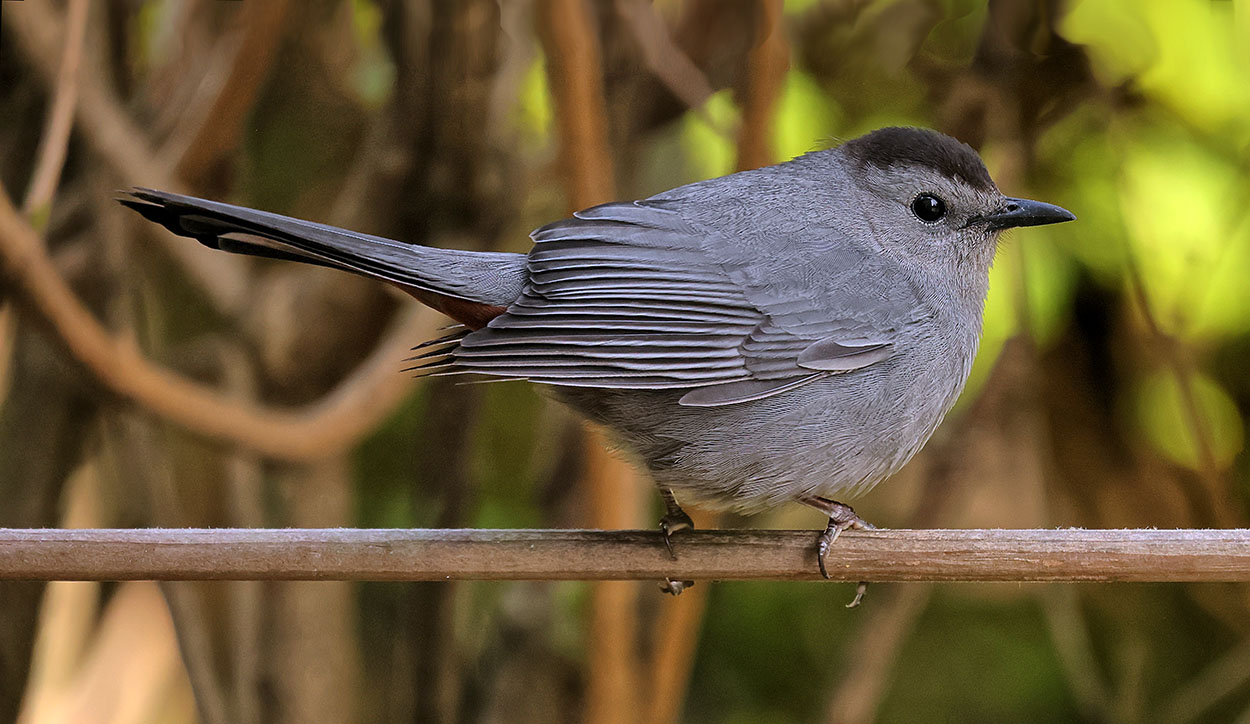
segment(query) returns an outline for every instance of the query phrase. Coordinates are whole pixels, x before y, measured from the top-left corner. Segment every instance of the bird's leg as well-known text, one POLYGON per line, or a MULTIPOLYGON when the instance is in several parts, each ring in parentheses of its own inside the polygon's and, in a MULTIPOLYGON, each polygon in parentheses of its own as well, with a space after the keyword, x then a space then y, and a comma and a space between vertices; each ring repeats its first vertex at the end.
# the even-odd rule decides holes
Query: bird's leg
POLYGON ((667 488, 661 488, 660 493, 666 507, 666 514, 660 519, 659 527, 669 554, 672 559, 677 560, 671 541, 671 535, 677 531, 693 529, 694 525, 692 520, 679 505, 672 490, 667 488))
MULTIPOLYGON (((676 561, 676 556, 671 543, 671 535, 677 531, 693 529, 693 521, 679 505, 672 490, 667 488, 660 488, 660 493, 666 507, 666 513, 660 520, 659 525, 666 547, 671 558, 676 561)), ((694 581, 676 580, 669 578, 660 583, 660 591, 676 596, 686 589, 694 585, 694 581)))
MULTIPOLYGON (((827 498, 813 496, 802 499, 802 502, 819 510, 829 516, 829 523, 817 540, 818 565, 824 579, 830 579, 826 565, 826 558, 833 544, 843 531, 850 529, 864 529, 871 530, 876 528, 858 516, 850 506, 827 498)), ((847 607, 857 607, 862 599, 868 582, 859 582, 855 598, 847 607)))

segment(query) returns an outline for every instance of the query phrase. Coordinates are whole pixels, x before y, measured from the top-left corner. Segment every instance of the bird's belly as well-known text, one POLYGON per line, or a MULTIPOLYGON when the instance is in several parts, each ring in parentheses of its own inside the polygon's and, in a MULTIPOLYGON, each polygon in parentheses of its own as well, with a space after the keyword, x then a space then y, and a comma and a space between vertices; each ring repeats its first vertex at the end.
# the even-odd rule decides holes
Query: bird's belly
POLYGON ((783 394, 748 403, 718 407, 684 407, 677 404, 680 393, 584 391, 565 396, 572 404, 617 431, 628 449, 643 459, 658 484, 675 490, 680 498, 695 498, 708 506, 750 511, 774 506, 806 496, 847 497, 864 492, 902 467, 927 441, 956 397, 961 384, 950 390, 932 389, 923 361, 894 358, 878 365, 842 375, 833 375, 783 394))

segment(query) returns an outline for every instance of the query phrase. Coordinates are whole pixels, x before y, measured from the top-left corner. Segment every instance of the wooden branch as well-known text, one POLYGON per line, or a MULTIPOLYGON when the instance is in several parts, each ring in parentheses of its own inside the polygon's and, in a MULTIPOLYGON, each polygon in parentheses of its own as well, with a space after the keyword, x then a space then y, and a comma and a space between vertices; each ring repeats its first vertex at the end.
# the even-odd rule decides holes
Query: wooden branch
MULTIPOLYGON (((0 529, 0 580, 452 580, 584 580, 676 578, 702 580, 817 580, 814 530, 711 530, 682 532, 675 537, 676 561, 669 558, 657 531, 542 530, 241 529, 0 529)), ((842 581, 1033 581, 1250 582, 1250 529, 1166 530, 899 530, 849 531, 838 540, 827 566, 833 578, 842 581)))

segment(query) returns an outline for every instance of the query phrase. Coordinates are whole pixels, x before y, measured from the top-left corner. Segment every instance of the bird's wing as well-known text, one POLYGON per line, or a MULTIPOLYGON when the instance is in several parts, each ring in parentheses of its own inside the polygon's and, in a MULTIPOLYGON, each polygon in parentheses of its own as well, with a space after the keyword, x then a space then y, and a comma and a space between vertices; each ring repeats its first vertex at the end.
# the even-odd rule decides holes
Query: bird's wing
MULTIPOLYGON (((821 298, 825 284, 807 285, 759 262, 724 260, 709 252, 707 233, 696 230, 662 202, 644 201, 595 207, 533 232, 536 246, 529 256, 530 279, 521 296, 486 327, 464 337, 448 354, 445 371, 479 373, 556 385, 626 389, 689 389, 682 404, 707 406, 731 404, 770 396, 832 373, 850 371, 884 359, 892 353, 897 326, 870 290, 861 300, 853 290, 834 300, 821 298)), ((715 247, 732 243, 721 238, 715 247)))

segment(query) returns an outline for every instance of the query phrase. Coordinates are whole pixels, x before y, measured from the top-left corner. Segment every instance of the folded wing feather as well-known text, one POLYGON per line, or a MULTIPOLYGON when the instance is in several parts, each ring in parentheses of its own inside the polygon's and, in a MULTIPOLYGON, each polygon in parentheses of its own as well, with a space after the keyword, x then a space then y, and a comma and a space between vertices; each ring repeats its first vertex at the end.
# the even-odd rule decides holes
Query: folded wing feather
POLYGON ((484 329, 470 333, 435 366, 436 374, 479 373, 556 385, 626 389, 688 389, 680 403, 699 407, 734 404, 779 394, 831 374, 851 371, 883 360, 892 353, 893 329, 830 313, 801 294, 776 298, 763 305, 734 277, 739 276, 705 251, 706 231, 696 231, 675 211, 645 202, 610 204, 579 212, 574 218, 542 227, 533 234, 536 245, 528 259, 530 279, 520 297, 484 329))

